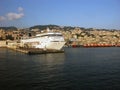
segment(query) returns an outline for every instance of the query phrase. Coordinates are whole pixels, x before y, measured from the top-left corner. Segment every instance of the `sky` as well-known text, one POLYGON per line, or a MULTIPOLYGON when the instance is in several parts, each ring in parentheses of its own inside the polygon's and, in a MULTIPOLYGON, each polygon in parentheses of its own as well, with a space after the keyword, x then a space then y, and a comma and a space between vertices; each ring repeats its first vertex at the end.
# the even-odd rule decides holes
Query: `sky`
POLYGON ((19 28, 23 28, 30 27, 36 25, 44 25, 53 24, 63 26, 69 26, 80 27, 89 28, 108 29, 115 29, 120 30, 120 0, 1 0, 0 3, 0 27, 13 26, 15 26, 19 28))

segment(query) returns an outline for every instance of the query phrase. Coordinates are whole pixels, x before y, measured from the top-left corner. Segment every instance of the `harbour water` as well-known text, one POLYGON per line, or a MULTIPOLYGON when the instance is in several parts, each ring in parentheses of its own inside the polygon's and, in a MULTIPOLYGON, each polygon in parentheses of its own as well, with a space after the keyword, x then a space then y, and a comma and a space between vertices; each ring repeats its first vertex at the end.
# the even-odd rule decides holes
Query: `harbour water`
POLYGON ((118 47, 106 47, 104 48, 65 48, 65 53, 44 54, 30 55, 18 52, 12 51, 14 50, 9 50, 5 48, 0 48, 0 90, 120 90, 120 48, 118 47))

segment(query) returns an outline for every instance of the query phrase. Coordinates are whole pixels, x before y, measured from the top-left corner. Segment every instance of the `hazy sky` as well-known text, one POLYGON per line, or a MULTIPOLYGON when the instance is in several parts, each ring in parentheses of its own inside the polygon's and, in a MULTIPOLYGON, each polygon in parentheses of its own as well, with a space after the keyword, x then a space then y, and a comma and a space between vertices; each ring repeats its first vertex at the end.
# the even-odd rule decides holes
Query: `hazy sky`
POLYGON ((88 28, 97 28, 116 29, 120 29, 120 0, 0 0, 0 26, 9 26, 24 27, 28 27, 36 25, 40 25, 53 24, 63 26, 76 26, 88 28))

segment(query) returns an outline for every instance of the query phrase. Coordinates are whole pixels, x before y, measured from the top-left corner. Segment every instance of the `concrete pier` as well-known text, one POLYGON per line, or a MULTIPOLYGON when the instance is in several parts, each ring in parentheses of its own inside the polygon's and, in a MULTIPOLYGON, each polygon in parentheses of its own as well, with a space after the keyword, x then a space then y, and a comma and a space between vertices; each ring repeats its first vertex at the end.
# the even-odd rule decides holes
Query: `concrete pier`
POLYGON ((33 48, 20 48, 20 43, 18 43, 15 41, 0 41, 0 47, 3 48, 4 47, 15 51, 20 52, 27 54, 41 54, 54 53, 64 53, 64 50, 49 50, 51 49, 47 50, 49 49, 45 50, 47 49, 43 50, 45 49, 33 48))
POLYGON ((64 50, 47 50, 35 48, 8 48, 13 50, 16 51, 21 52, 27 54, 31 54, 29 55, 34 54, 42 54, 55 53, 64 53, 64 50))
POLYGON ((42 54, 55 53, 64 53, 64 51, 62 50, 32 50, 28 51, 28 54, 42 54))

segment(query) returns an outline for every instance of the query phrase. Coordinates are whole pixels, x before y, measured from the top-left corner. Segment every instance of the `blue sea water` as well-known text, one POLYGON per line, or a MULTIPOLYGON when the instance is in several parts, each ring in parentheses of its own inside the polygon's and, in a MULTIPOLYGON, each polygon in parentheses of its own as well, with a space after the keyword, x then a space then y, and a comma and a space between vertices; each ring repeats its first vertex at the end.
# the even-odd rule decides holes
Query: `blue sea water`
POLYGON ((118 47, 107 47, 105 48, 64 48, 65 52, 64 53, 44 54, 30 55, 18 52, 4 48, 0 48, 0 90, 120 90, 120 48, 118 47))

